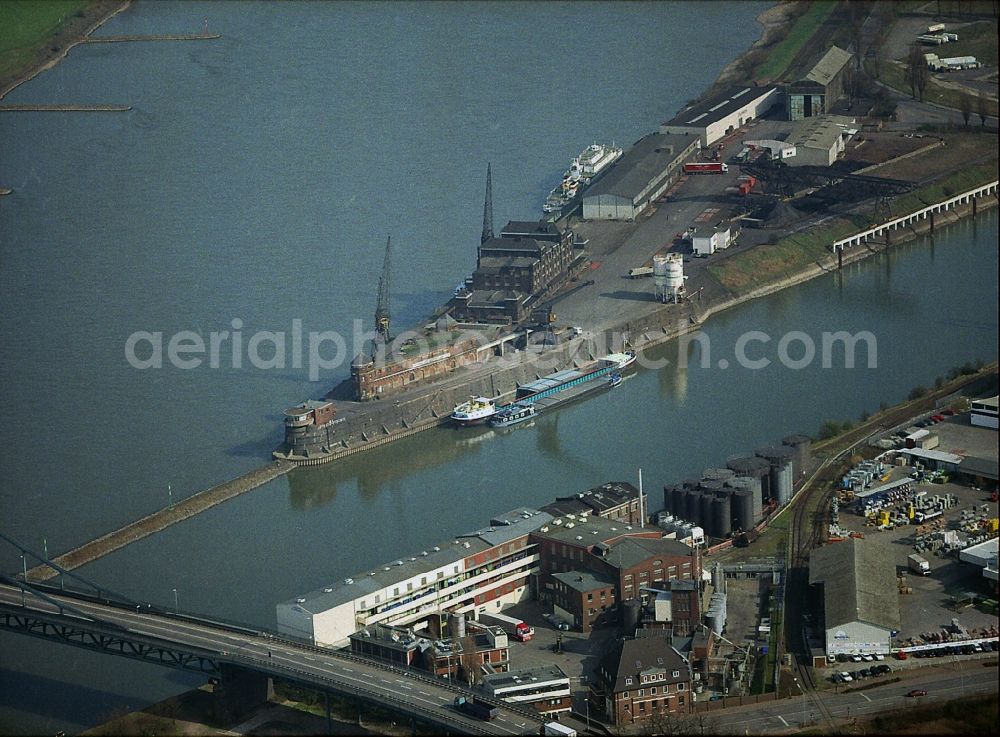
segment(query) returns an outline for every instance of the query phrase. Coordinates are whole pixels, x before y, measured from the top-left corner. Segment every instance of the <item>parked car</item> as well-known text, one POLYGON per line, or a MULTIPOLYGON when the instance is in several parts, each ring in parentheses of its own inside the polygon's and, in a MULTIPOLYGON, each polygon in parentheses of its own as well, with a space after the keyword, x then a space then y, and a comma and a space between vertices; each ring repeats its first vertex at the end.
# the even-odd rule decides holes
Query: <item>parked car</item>
POLYGON ((866 654, 862 655, 862 660, 866 662, 870 662, 874 661, 874 656, 869 654, 866 654))
POLYGON ((999 650, 1000 648, 1000 643, 996 640, 994 640, 989 643, 991 650, 995 652, 999 650))
POLYGON ((907 697, 919 697, 927 695, 927 691, 922 689, 913 689, 906 694, 907 697))
POLYGON ((850 658, 851 662, 863 662, 863 657, 859 654, 855 654, 850 656, 850 658))
POLYGON ((879 672, 883 674, 889 674, 892 670, 890 665, 884 664, 880 664, 877 668, 879 672))
POLYGON ((836 661, 840 663, 844 663, 849 661, 849 657, 845 654, 841 653, 836 655, 836 661))
POLYGON ((884 661, 886 657, 882 654, 875 654, 873 658, 877 661, 884 661))
POLYGON ((852 682, 854 679, 851 673, 846 672, 842 672, 839 674, 843 682, 852 682))
POLYGON ((896 652, 896 658, 899 660, 907 660, 909 656, 907 652, 901 650, 896 652))

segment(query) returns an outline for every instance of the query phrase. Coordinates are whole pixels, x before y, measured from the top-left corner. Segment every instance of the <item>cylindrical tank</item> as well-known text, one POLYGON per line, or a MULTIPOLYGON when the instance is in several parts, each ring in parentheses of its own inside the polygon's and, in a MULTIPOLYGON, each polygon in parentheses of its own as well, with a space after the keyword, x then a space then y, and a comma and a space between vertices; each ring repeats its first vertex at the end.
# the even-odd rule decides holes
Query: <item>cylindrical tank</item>
POLYGON ((735 490, 733 499, 734 517, 739 528, 745 531, 752 529, 756 523, 755 510, 755 500, 754 492, 750 489, 735 490))
POLYGON ((641 602, 637 599, 629 599, 623 602, 623 631, 628 636, 634 635, 638 626, 641 609, 641 602))
POLYGON ((716 562, 712 568, 711 578, 712 576, 712 584, 715 590, 723 590, 725 576, 721 563, 716 562))
POLYGON ((713 513, 714 494, 710 493, 702 492, 699 498, 699 516, 695 521, 697 524, 705 529, 707 535, 712 536, 717 536, 716 528, 713 513))
MULTIPOLYGON (((760 479, 756 479, 749 476, 739 476, 726 482, 726 486, 738 491, 746 491, 750 496, 750 519, 751 523, 759 519, 763 510, 763 497, 760 490, 760 479)), ((736 500, 733 500, 733 519, 738 518, 740 514, 736 500)), ((733 521, 733 527, 743 527, 744 530, 749 529, 740 523, 733 521)), ((757 460, 765 460, 761 458, 757 460)))
POLYGON ((667 256, 666 263, 666 293, 667 299, 674 301, 678 301, 683 291, 684 282, 683 269, 683 258, 681 254, 676 253, 672 253, 667 256))
POLYGON ((800 434, 794 434, 786 437, 782 440, 782 444, 791 447, 795 452, 793 467, 794 478, 798 480, 805 472, 806 467, 808 466, 810 454, 811 440, 808 436, 800 434))
POLYGON ((448 618, 449 628, 449 632, 452 639, 457 640, 466 637, 466 621, 464 615, 459 613, 451 613, 448 618))
POLYGON ((684 507, 684 499, 682 495, 683 490, 683 486, 679 484, 669 484, 664 486, 664 503, 665 511, 676 516, 682 516, 686 510, 684 507))
POLYGON ((699 488, 703 491, 707 491, 711 493, 715 493, 720 491, 725 488, 725 484, 722 480, 706 479, 702 479, 699 484, 699 488))
POLYGON ((711 468, 705 470, 702 475, 702 480, 712 480, 725 482, 735 477, 736 473, 732 469, 726 468, 711 468))
POLYGON ((668 299, 667 292, 668 259, 666 254, 657 253, 653 257, 653 275, 656 292, 665 302, 668 299))
POLYGON ((729 494, 714 494, 713 501, 713 523, 716 537, 725 538, 729 537, 732 531, 731 520, 731 503, 729 494))
POLYGON ((674 498, 674 514, 676 520, 688 520, 688 490, 682 486, 675 487, 673 494, 674 498))
POLYGON ((755 450, 755 454, 767 460, 771 466, 771 489, 772 497, 781 505, 787 503, 791 498, 794 479, 793 468, 793 459, 795 451, 791 447, 782 445, 759 448, 755 450))
POLYGON ((760 494, 762 499, 770 496, 770 485, 769 481, 770 469, 770 464, 766 459, 755 456, 733 456, 727 462, 727 467, 735 471, 738 476, 744 476, 758 479, 760 483, 760 494))

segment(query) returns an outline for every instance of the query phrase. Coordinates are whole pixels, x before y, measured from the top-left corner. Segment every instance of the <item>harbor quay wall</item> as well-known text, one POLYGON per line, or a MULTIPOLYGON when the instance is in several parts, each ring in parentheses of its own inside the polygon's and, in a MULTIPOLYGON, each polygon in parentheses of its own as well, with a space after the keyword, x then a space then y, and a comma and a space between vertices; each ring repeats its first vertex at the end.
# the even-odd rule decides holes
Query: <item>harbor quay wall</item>
MULTIPOLYGON (((338 427, 335 443, 326 454, 291 459, 276 451, 274 461, 227 482, 198 493, 182 501, 89 542, 54 559, 63 569, 72 570, 229 499, 263 485, 298 466, 318 465, 378 447, 447 422, 452 408, 474 394, 504 399, 512 396, 519 384, 527 383, 548 373, 588 362, 602 353, 594 342, 579 338, 534 357, 524 356, 515 364, 497 362, 496 371, 474 371, 472 364, 456 370, 474 373, 468 380, 445 384, 436 390, 432 387, 407 388, 392 400, 364 402, 362 413, 338 427)), ((716 292, 699 301, 676 305, 663 305, 647 315, 610 329, 607 334, 627 334, 632 347, 641 350, 696 330, 716 312, 837 270, 838 258, 832 254, 799 273, 736 297, 718 287, 716 292)), ((921 219, 891 232, 890 243, 870 241, 842 252, 840 266, 866 259, 896 245, 932 232, 933 228, 999 205, 996 193, 936 214, 934 220, 921 219)), ((28 580, 45 581, 59 574, 46 566, 39 566, 28 571, 28 580)))
MULTIPOLYGON (((547 350, 541 357, 546 361, 540 370, 533 362, 524 361, 512 366, 498 361, 494 372, 478 372, 466 382, 453 382, 428 395, 426 387, 408 399, 406 390, 392 398, 396 401, 365 402, 363 415, 338 429, 329 453, 318 453, 305 457, 286 455, 276 450, 275 457, 290 460, 299 465, 317 465, 373 448, 447 422, 453 408, 473 395, 497 398, 502 401, 513 395, 518 385, 529 382, 545 374, 582 364, 596 357, 593 345, 583 339, 547 350)), ((937 212, 933 219, 920 217, 907 225, 886 231, 890 241, 870 239, 837 255, 832 253, 792 276, 762 286, 743 295, 734 295, 717 285, 712 285, 701 299, 679 305, 667 304, 607 330, 602 337, 605 346, 610 346, 614 337, 626 336, 632 348, 645 349, 699 330, 706 321, 719 312, 809 280, 885 251, 891 247, 930 233, 933 229, 998 205, 997 194, 991 194, 955 204, 950 209, 937 212)))
POLYGON ((515 358, 491 356, 482 361, 457 370, 459 375, 464 370, 471 374, 467 380, 455 380, 455 372, 438 388, 427 386, 402 391, 384 400, 365 402, 359 411, 339 425, 332 425, 326 450, 310 450, 306 456, 290 454, 285 447, 274 452, 275 458, 291 461, 298 465, 318 465, 374 448, 448 422, 454 407, 472 396, 485 396, 504 402, 512 400, 518 386, 535 380, 553 372, 581 366, 594 360, 605 351, 598 340, 576 339, 536 354, 519 352, 515 358), (493 363, 494 369, 486 370, 493 363))

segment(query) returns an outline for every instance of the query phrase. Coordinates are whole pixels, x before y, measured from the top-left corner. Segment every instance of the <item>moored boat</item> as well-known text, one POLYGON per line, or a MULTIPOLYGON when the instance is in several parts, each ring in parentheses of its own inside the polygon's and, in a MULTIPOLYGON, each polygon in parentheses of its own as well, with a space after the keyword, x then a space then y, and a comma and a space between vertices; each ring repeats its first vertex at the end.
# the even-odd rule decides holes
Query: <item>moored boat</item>
POLYGON ((543 206, 543 212, 550 213, 558 211, 568 204, 601 174, 623 155, 623 150, 618 146, 594 143, 587 147, 571 161, 570 168, 564 173, 562 181, 550 192, 543 206))
POLYGON ((503 428, 523 422, 533 418, 537 413, 536 408, 530 404, 524 404, 514 403, 500 408, 489 420, 489 424, 495 428, 503 428))
POLYGON ((494 400, 484 397, 470 397, 469 401, 460 404, 455 407, 451 415, 451 419, 461 426, 475 425, 484 423, 497 413, 497 409, 494 400))

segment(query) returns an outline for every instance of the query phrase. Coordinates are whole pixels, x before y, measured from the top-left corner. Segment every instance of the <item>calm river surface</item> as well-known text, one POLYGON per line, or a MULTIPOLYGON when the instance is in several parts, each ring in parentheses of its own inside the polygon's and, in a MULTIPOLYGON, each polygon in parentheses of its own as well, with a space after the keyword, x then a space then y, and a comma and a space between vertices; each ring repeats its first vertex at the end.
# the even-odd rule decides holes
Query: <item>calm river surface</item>
MULTIPOLYGON (((207 20, 220 41, 79 46, 59 66, 13 92, 7 102, 127 102, 134 111, 122 114, 7 114, 0 118, 0 183, 16 191, 0 201, 0 420, 3 532, 55 554, 167 504, 168 485, 177 499, 255 467, 280 440, 280 410, 323 391, 347 374, 346 365, 311 384, 305 369, 208 368, 137 371, 125 361, 124 342, 133 331, 223 331, 239 318, 245 331, 288 331, 295 318, 308 330, 351 331, 355 317, 370 325, 386 234, 394 241, 392 307, 396 325, 416 324, 474 267, 486 161, 492 162, 496 221, 531 218, 571 157, 593 140, 631 143, 705 89, 729 60, 754 40, 763 3, 548 4, 140 3, 102 28, 101 34, 198 32, 207 20)), ((997 215, 992 211, 860 265, 721 314, 710 322, 711 365, 702 369, 699 353, 681 370, 676 344, 654 350, 671 365, 638 373, 617 390, 565 408, 510 432, 434 430, 338 464, 295 473, 88 566, 83 573, 137 598, 171 605, 175 587, 182 608, 273 627, 274 603, 485 524, 489 515, 642 473, 649 491, 789 432, 814 432, 825 418, 853 419, 966 361, 997 357, 997 215), (877 338, 877 369, 860 354, 857 369, 717 368, 747 330, 803 331, 819 343, 822 331, 871 331, 877 338)), ((4 634, 0 639, 0 731, 25 733, 77 732, 119 709, 137 708, 198 682, 183 674, 4 634)), ((4 570, 20 570, 18 555, 2 550, 4 570)))

